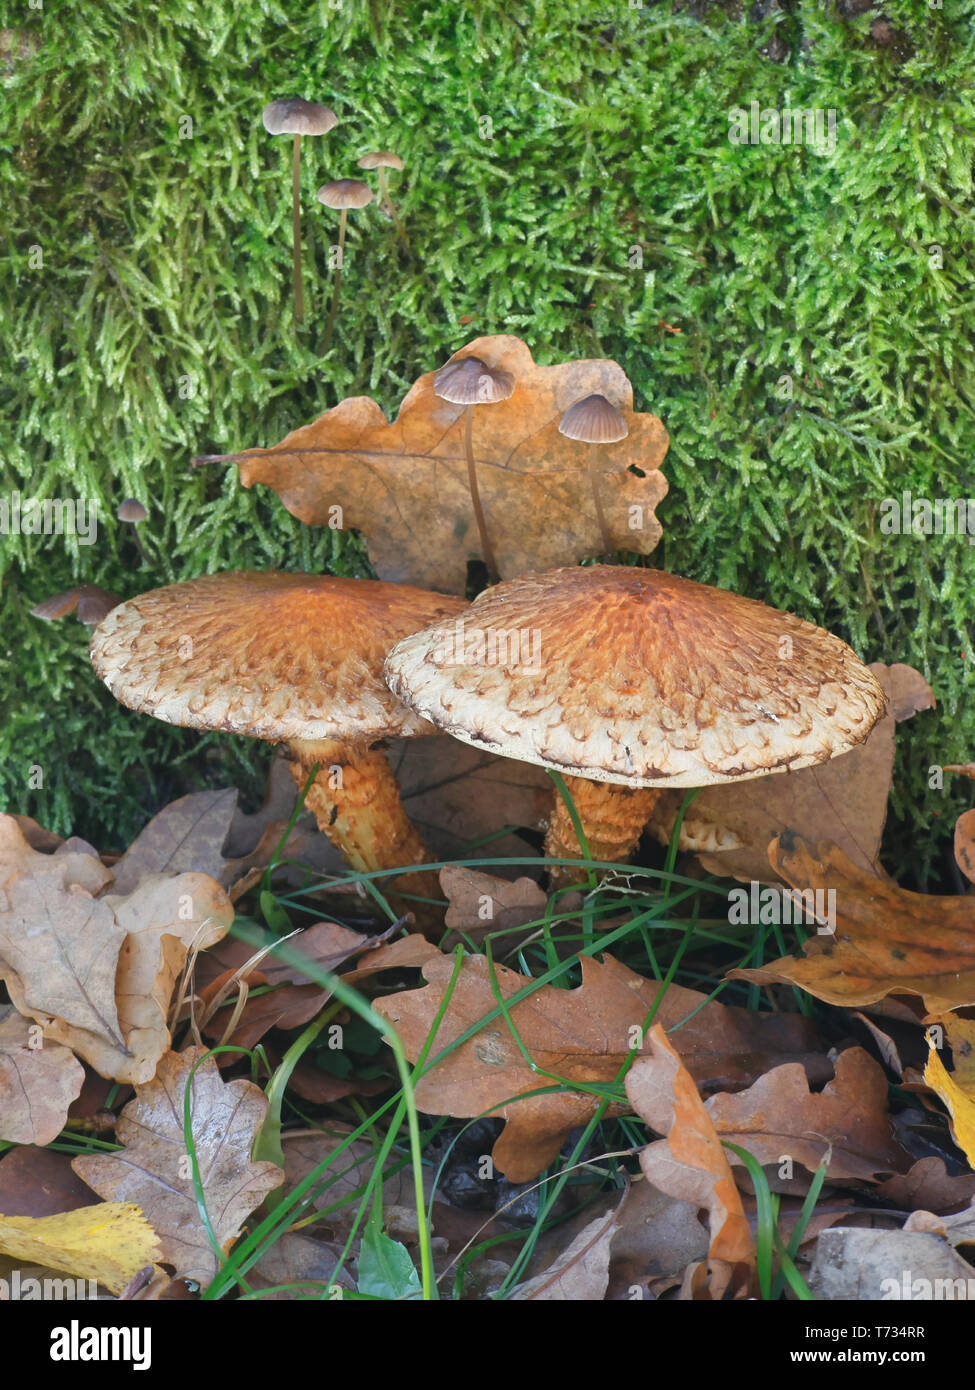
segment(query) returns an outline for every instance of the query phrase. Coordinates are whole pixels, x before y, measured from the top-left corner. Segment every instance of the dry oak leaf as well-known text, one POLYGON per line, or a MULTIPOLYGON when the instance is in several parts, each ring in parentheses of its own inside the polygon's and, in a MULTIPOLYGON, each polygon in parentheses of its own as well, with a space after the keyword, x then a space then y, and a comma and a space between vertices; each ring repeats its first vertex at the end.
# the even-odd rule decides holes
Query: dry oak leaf
MULTIPOLYGON (((508 1121, 492 1152, 496 1167, 513 1182, 529 1181, 556 1157, 569 1131, 589 1118, 598 1103, 595 1096, 570 1090, 524 1097, 548 1082, 527 1064, 504 1018, 499 1015, 421 1078, 416 1091, 418 1106, 431 1113, 470 1117, 492 1112, 508 1121)), ((513 1023, 536 1065, 570 1082, 607 1083, 615 1079, 632 1045, 632 1030, 642 1026, 661 988, 607 955, 601 963, 583 956, 581 986, 568 990, 546 984, 510 1008, 513 1023)), ((815 1031, 797 1016, 767 1017, 723 1006, 694 991, 670 985, 656 1014, 665 1027, 680 1027, 675 1035, 696 1081, 707 1086, 746 1084, 783 1053, 802 1057, 815 1042, 815 1031)), ((455 960, 435 951, 421 964, 428 986, 378 999, 373 1006, 393 1024, 411 1061, 419 1056, 445 995, 455 960)), ((431 1058, 497 1007, 486 957, 466 956, 430 1052, 431 1058)), ((498 987, 506 998, 532 983, 529 979, 503 966, 495 966, 498 987)))
MULTIPOLYGON (((713 1095, 704 1105, 719 1137, 751 1152, 761 1165, 778 1164, 785 1154, 812 1173, 830 1148, 827 1178, 877 1181, 877 1175, 907 1171, 911 1158, 892 1137, 887 1107, 888 1083, 881 1067, 863 1048, 855 1047, 840 1053, 835 1060, 835 1078, 820 1093, 812 1092, 801 1068, 793 1064, 775 1067, 742 1093, 713 1095)), ((741 1161, 732 1155, 733 1164, 741 1161)))
MULTIPOLYGON (((769 881, 768 844, 787 828, 811 842, 830 839, 859 869, 886 878, 878 860, 886 814, 895 753, 895 724, 935 705, 934 694, 920 673, 907 665, 874 663, 870 667, 888 698, 888 708, 863 743, 841 757, 782 777, 705 788, 688 809, 681 827, 680 848, 697 853, 704 871, 745 881, 769 881)), ((668 844, 684 795, 680 791, 664 791, 649 826, 657 838, 668 844)))
POLYGON ((900 1210, 924 1210, 937 1213, 944 1213, 971 1203, 975 1198, 975 1174, 949 1175, 943 1158, 930 1156, 918 1160, 906 1173, 890 1178, 877 1189, 878 1195, 887 1205, 900 1210))
POLYGON ((797 890, 835 890, 836 932, 808 938, 804 958, 784 957, 763 967, 732 971, 728 977, 746 979, 756 984, 795 984, 823 1001, 845 1007, 862 1007, 893 993, 919 995, 932 1015, 975 1003, 975 902, 963 896, 944 897, 912 893, 861 871, 833 846, 824 842, 814 850, 799 838, 785 832, 768 849, 774 870, 797 890))
POLYGON ((543 767, 509 759, 472 747, 446 735, 393 741, 388 758, 400 785, 403 802, 409 816, 437 858, 447 861, 460 858, 529 856, 538 852, 535 845, 517 832, 522 828, 538 832, 546 828, 552 807, 552 784, 543 767), (516 829, 501 837, 498 832, 508 825, 516 829))
MULTIPOLYGON (((31 844, 24 832, 36 824, 32 822, 22 827, 19 817, 0 813, 0 891, 16 873, 34 879, 47 876, 59 887, 75 886, 95 895, 112 881, 112 873, 95 855, 85 852, 42 852, 31 844)), ((0 892, 0 911, 5 910, 2 892, 0 892)), ((55 850, 64 850, 60 841, 55 850)))
POLYGON ((754 1278, 755 1252, 747 1218, 724 1150, 692 1079, 662 1027, 655 1023, 646 1037, 650 1055, 636 1059, 625 1078, 626 1093, 635 1111, 651 1128, 666 1137, 641 1149, 640 1165, 647 1181, 669 1196, 708 1210, 710 1235, 707 1267, 690 1265, 685 1272, 684 1293, 703 1293, 705 1281, 709 1298, 746 1294, 754 1278))
POLYGON ((284 1178, 281 1169, 271 1162, 250 1162, 250 1153, 269 1106, 266 1097, 257 1085, 242 1079, 224 1084, 214 1059, 202 1048, 191 1048, 181 1053, 168 1052, 162 1057, 154 1079, 136 1088, 136 1097, 123 1109, 115 1135, 124 1152, 76 1157, 71 1164, 77 1174, 104 1199, 136 1202, 151 1222, 161 1242, 161 1261, 175 1267, 176 1275, 209 1285, 220 1265, 200 1218, 191 1171, 186 1161, 190 1138, 184 1131, 184 1100, 187 1084, 191 1083, 190 1128, 208 1216, 221 1250, 226 1254, 240 1235, 245 1219, 284 1178))
POLYGON ((161 1258, 155 1232, 137 1205, 111 1201, 44 1217, 0 1216, 0 1252, 24 1260, 86 1280, 90 1279, 117 1295, 123 1291, 136 1273, 161 1258))
POLYGON ((956 822, 954 836, 954 854, 959 867, 969 881, 975 883, 975 809, 963 813, 956 822))
MULTIPOLYGON (((331 997, 329 991, 312 982, 302 969, 283 960, 272 952, 262 958, 254 969, 242 977, 253 987, 259 984, 273 986, 267 993, 246 1000, 233 1031, 224 1041, 249 1049, 272 1028, 293 1029, 311 1020, 331 997)), ((350 958, 372 949, 383 940, 383 936, 367 936, 329 920, 313 924, 289 941, 290 948, 308 958, 313 967, 333 973, 350 958)), ((206 1004, 233 980, 226 999, 233 1001, 239 995, 235 975, 256 955, 253 947, 232 939, 201 955, 196 964, 195 986, 206 1004)), ((207 1038, 223 1040, 231 1011, 218 1008, 201 1030, 207 1038)), ((236 1060, 230 1052, 217 1058, 221 1065, 225 1058, 236 1060)))
MULTIPOLYGON (((475 409, 472 440, 481 498, 502 578, 571 564, 604 549, 589 477, 589 447, 558 434, 559 418, 578 399, 598 392, 622 410, 630 434, 622 442, 601 448, 597 458, 599 494, 611 539, 617 548, 650 554, 662 534, 654 509, 668 489, 659 468, 670 442, 662 422, 652 414, 634 412, 631 384, 616 362, 586 359, 543 367, 535 363, 526 344, 515 336, 501 335, 474 339, 453 356, 472 356, 514 375, 515 389, 510 399, 475 409)), ((413 384, 392 424, 372 398, 352 397, 287 436, 280 445, 216 457, 236 461, 244 487, 271 486, 291 513, 306 523, 359 529, 366 539, 370 560, 379 578, 463 595, 469 560, 482 558, 469 488, 464 445, 465 409, 435 396, 432 371, 413 384)))
POLYGON ((559 1255, 548 1269, 515 1287, 510 1296, 511 1301, 601 1301, 605 1299, 609 1283, 611 1246, 619 1228, 620 1214, 618 1209, 608 1216, 602 1215, 591 1221, 559 1255))
POLYGON ((16 1144, 45 1146, 53 1141, 64 1127, 71 1102, 80 1094, 84 1080, 84 1069, 68 1048, 43 1041, 35 1024, 33 1036, 30 1022, 9 1006, 0 1005, 0 1140, 16 1144))
MULTIPOLYGON (((171 1040, 166 1021, 171 999, 190 948, 212 945, 230 930, 235 910, 223 889, 205 874, 190 873, 172 877, 149 875, 126 898, 111 895, 95 900, 77 892, 64 894, 52 904, 49 916, 35 921, 37 935, 24 955, 34 982, 31 1006, 22 1008, 44 1026, 45 1038, 67 1045, 103 1076, 133 1084, 149 1080, 171 1040), (97 1003, 101 1025, 88 1012, 97 1003), (61 993, 53 993, 53 978, 62 982, 61 993)), ((7 985, 16 1006, 21 995, 20 979, 7 975, 7 985)), ((6 956, 3 938, 5 915, 0 915, 0 959, 6 956)))

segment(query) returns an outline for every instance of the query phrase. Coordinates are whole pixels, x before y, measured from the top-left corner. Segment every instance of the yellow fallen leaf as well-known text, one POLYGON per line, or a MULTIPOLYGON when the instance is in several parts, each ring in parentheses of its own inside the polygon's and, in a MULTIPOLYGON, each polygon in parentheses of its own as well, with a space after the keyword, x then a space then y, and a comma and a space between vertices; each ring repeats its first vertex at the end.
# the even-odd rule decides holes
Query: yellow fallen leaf
POLYGON ((96 1282, 116 1294, 120 1294, 140 1270, 155 1263, 161 1256, 156 1234, 138 1206, 129 1203, 107 1202, 41 1218, 0 1216, 0 1253, 96 1282))
MULTIPOLYGON (((939 1056, 935 1040, 930 1029, 926 1035, 929 1047, 929 1056, 923 1076, 924 1082, 933 1089, 949 1110, 951 1117, 951 1129, 954 1140, 965 1153, 971 1167, 975 1170, 975 1094, 965 1087, 965 1082, 971 1083, 971 1077, 957 1067, 954 1073, 948 1072, 939 1056)), ((944 1020, 954 1054, 963 1041, 970 1045, 964 1055, 971 1051, 971 1035, 975 1026, 970 1020, 954 1019, 950 1015, 944 1020)))

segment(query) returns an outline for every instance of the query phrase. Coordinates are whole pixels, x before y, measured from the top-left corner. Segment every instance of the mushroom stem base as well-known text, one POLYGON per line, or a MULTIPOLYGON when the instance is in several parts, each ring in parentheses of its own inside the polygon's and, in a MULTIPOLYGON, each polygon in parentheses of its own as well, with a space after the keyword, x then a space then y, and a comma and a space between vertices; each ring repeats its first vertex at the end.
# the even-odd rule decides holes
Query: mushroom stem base
MULTIPOLYGON (((634 788, 567 776, 565 782, 574 802, 593 860, 624 862, 630 857, 661 793, 656 788, 634 788)), ((551 858, 581 857, 582 853, 568 809, 557 793, 543 852, 551 858)), ((553 866, 550 872, 550 886, 555 887, 585 880, 585 867, 553 866)))
MULTIPOLYGON (((399 788, 385 754, 376 748, 354 747, 332 740, 291 742, 291 773, 299 787, 303 787, 315 762, 319 763, 319 771, 307 795, 305 807, 314 814, 320 830, 336 845, 351 868, 364 873, 428 862, 433 857, 403 809, 399 788)), ((394 880, 399 890, 424 896, 442 897, 437 876, 431 870, 394 880)), ((391 887, 390 879, 383 879, 377 885, 382 892, 391 887)))

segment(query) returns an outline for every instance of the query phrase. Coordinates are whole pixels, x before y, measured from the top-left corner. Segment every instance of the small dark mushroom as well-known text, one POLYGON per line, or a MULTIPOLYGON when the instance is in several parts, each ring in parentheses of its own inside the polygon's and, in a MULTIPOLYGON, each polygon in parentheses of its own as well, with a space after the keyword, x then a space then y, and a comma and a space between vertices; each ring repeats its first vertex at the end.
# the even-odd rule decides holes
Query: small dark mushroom
POLYGON ((609 400, 600 394, 593 394, 574 402, 561 418, 558 428, 563 437, 590 444, 589 463, 590 482, 602 541, 603 554, 609 556, 614 549, 599 493, 598 460, 600 446, 625 439, 629 432, 624 416, 609 400))
POLYGON ((405 231, 390 197, 388 190, 386 170, 390 168, 400 171, 404 168, 403 160, 393 152, 383 151, 365 154, 358 162, 360 167, 370 171, 374 170, 378 171, 380 205, 385 208, 394 222, 403 241, 407 242, 405 231))
POLYGON ((327 134, 339 122, 335 114, 329 107, 301 98, 273 100, 264 110, 262 119, 266 130, 273 135, 293 135, 292 169, 293 223, 293 280, 296 324, 302 323, 304 316, 304 305, 301 262, 300 165, 301 139, 303 135, 312 136, 327 134))
POLYGON ((481 554, 491 582, 496 582, 500 574, 490 538, 485 514, 479 491, 473 447, 473 430, 474 412, 477 406, 497 403, 511 397, 515 388, 514 377, 504 369, 490 367, 475 355, 453 359, 436 373, 433 384, 434 393, 440 398, 465 407, 465 450, 471 499, 480 540, 481 554))
POLYGON ((373 199, 373 192, 367 184, 359 180, 341 179, 322 186, 316 195, 319 201, 326 206, 340 211, 338 252, 331 308, 322 353, 327 352, 331 344, 337 312, 343 262, 348 210, 366 207, 373 199))

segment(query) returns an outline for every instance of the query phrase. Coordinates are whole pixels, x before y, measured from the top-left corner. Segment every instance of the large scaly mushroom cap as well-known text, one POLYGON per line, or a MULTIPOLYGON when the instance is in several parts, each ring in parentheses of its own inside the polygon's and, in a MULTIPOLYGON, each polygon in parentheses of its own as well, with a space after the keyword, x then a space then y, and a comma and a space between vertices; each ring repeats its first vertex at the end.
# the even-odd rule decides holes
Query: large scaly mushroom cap
POLYGON ((465 600, 391 583, 302 574, 233 572, 212 575, 147 592, 114 608, 93 633, 91 658, 95 671, 122 704, 173 725, 243 734, 270 741, 332 739, 357 742, 430 733, 434 730, 393 696, 380 675, 388 648, 405 635, 466 608, 465 600))
POLYGON ((885 709, 885 695, 872 674, 841 639, 797 617, 752 600, 658 571, 612 566, 563 569, 502 583, 480 595, 461 620, 443 622, 403 640, 391 651, 384 670, 392 690, 422 716, 461 741, 592 780, 641 787, 695 787, 797 769, 825 761, 860 744, 885 709))

